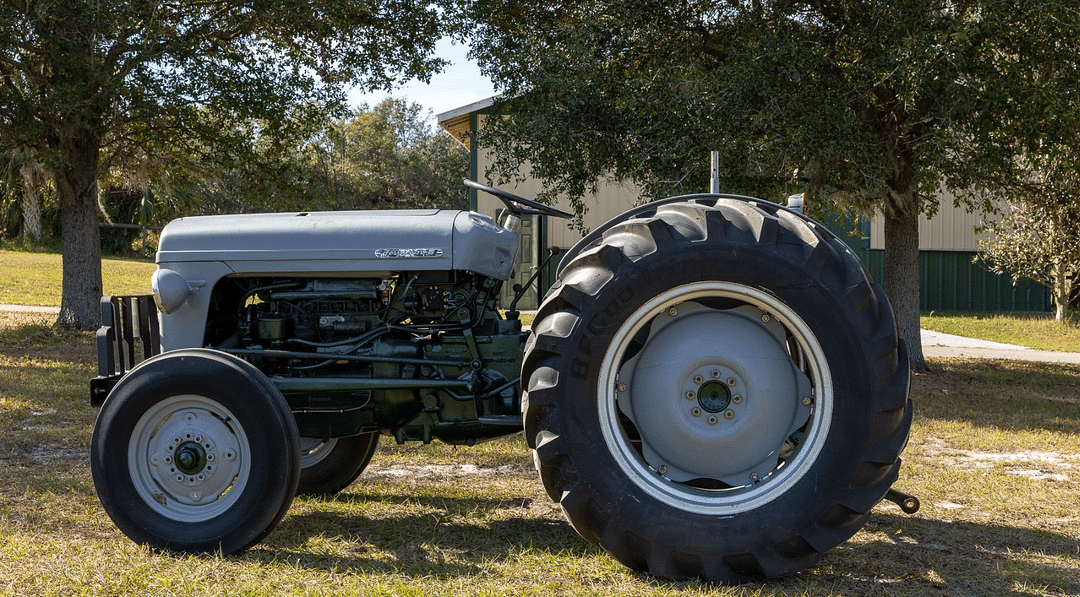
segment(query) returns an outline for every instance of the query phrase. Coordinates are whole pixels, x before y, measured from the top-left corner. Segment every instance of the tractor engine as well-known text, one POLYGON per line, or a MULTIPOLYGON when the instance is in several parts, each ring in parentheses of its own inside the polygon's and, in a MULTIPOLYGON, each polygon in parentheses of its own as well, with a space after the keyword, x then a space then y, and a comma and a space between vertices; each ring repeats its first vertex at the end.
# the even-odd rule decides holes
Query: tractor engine
POLYGON ((468 271, 405 272, 378 278, 222 278, 215 289, 208 317, 205 344, 244 358, 271 377, 293 409, 302 436, 328 438, 379 430, 391 433, 400 441, 440 439, 452 443, 470 443, 505 434, 499 422, 520 425, 517 383, 524 338, 519 321, 502 319, 495 306, 501 282, 468 271), (489 434, 480 430, 480 422, 491 428, 489 434))

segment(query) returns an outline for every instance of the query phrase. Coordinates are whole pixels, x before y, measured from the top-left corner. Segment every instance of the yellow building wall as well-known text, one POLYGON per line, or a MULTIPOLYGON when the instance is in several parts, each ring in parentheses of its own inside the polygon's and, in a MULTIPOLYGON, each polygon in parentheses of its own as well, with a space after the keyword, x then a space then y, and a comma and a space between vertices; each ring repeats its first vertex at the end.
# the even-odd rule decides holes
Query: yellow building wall
MULTIPOLYGON (((975 231, 993 217, 979 210, 969 213, 966 205, 954 206, 954 196, 943 190, 939 198, 940 206, 934 217, 920 216, 919 231, 919 250, 979 251, 978 241, 987 237, 985 233, 979 234, 975 231)), ((884 249, 884 216, 876 215, 871 221, 870 234, 870 249, 884 249)))

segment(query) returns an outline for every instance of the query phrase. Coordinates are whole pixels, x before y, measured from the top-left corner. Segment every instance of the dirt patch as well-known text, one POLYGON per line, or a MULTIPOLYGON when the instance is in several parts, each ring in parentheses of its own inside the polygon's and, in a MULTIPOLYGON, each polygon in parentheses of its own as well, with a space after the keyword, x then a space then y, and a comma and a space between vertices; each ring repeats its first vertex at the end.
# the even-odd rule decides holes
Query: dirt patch
POLYGON ((967 471, 997 468, 1003 469, 1005 473, 1042 481, 1065 482, 1070 479, 1068 473, 1075 470, 1080 463, 1080 455, 1055 452, 1031 451, 989 452, 952 448, 937 438, 931 438, 921 446, 928 456, 940 459, 948 467, 967 471))
POLYGON ((516 466, 483 467, 472 464, 438 465, 433 464, 412 466, 402 465, 393 465, 388 467, 370 466, 363 473, 365 478, 381 477, 404 478, 434 478, 451 479, 516 474, 521 472, 521 468, 516 466))

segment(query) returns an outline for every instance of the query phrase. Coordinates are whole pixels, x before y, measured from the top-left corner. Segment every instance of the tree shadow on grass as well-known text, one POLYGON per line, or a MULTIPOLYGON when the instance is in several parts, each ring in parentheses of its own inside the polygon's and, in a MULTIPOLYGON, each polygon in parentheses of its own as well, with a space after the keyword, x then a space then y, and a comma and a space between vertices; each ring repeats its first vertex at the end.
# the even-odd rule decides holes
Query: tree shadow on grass
POLYGON ((859 537, 827 555, 824 564, 830 573, 844 577, 853 589, 861 587, 856 594, 893 594, 889 586, 904 587, 909 595, 911 587, 918 587, 917 594, 934 595, 977 595, 981 597, 1034 595, 1080 595, 1080 536, 1029 528, 875 513, 859 537))
POLYGON ((1058 433, 1080 434, 1080 398, 1075 390, 1080 386, 1080 365, 1048 363, 967 359, 938 360, 932 373, 913 375, 911 393, 916 405, 916 417, 927 419, 962 420, 977 426, 1013 431, 1042 429, 1058 433))
MULTIPOLYGON (((465 498, 437 495, 369 494, 350 494, 323 502, 327 505, 285 518, 263 547, 241 557, 270 561, 285 558, 299 566, 317 570, 396 574, 418 577, 461 578, 485 574, 493 564, 526 553, 553 554, 563 562, 609 556, 581 539, 563 519, 529 514, 530 498, 513 499, 465 498), (381 510, 383 504, 405 504, 387 514, 339 513, 338 504, 381 510)), ((755 595, 977 595, 981 597, 1035 595, 1080 595, 1080 537, 1037 529, 876 513, 859 536, 826 554, 820 565, 793 576, 747 586, 755 595)), ((700 583, 653 579, 627 570, 627 575, 651 585, 675 590, 700 583)))
POLYGON ((481 573, 491 563, 525 552, 549 553, 572 558, 595 556, 602 553, 581 539, 564 520, 531 514, 532 497, 505 499, 461 497, 429 492, 425 495, 390 493, 351 493, 314 501, 303 512, 287 515, 264 543, 269 550, 253 551, 243 557, 275 559, 285 555, 301 566, 318 569, 339 570, 343 567, 357 571, 425 576, 473 576, 481 573))

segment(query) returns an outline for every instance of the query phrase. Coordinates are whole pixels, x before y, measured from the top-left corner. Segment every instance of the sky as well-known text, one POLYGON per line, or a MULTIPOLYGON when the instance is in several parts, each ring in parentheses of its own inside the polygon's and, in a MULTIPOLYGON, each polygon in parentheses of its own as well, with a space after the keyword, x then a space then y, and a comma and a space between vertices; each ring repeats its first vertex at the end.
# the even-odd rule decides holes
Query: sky
POLYGON ((350 93, 350 105, 356 107, 365 102, 369 105, 373 105, 389 97, 404 99, 411 103, 420 104, 424 112, 430 111, 430 118, 433 125, 438 114, 462 107, 493 96, 495 92, 491 81, 480 73, 479 67, 467 58, 468 47, 461 44, 455 44, 445 37, 436 43, 435 55, 451 62, 441 73, 433 76, 429 84, 414 80, 407 83, 392 92, 378 92, 365 94, 357 92, 350 93))

